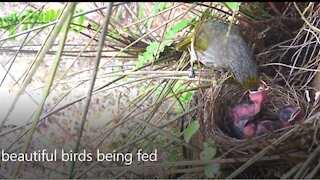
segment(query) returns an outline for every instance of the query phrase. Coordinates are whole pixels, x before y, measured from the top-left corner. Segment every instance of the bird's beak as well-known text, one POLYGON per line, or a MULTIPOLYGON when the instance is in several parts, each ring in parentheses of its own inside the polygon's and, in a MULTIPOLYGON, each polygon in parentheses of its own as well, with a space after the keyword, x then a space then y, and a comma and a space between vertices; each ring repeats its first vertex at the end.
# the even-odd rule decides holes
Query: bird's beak
POLYGON ((269 89, 268 85, 264 82, 265 81, 260 80, 260 84, 259 88, 255 91, 249 90, 249 94, 250 100, 254 102, 256 106, 255 114, 259 113, 262 107, 263 102, 264 102, 267 97, 269 89))

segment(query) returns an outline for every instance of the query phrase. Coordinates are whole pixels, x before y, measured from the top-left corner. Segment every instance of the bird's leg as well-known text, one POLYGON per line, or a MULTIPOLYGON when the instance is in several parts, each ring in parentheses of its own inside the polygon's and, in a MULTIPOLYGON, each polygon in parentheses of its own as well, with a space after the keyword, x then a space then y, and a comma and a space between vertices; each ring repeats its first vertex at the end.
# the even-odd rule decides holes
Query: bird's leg
POLYGON ((192 37, 191 41, 190 48, 188 48, 188 50, 190 54, 190 65, 189 78, 194 78, 195 76, 194 67, 194 63, 198 58, 194 48, 194 40, 192 37))
POLYGON ((195 77, 195 73, 193 65, 193 63, 191 63, 191 68, 190 66, 188 77, 190 78, 194 78, 195 77))

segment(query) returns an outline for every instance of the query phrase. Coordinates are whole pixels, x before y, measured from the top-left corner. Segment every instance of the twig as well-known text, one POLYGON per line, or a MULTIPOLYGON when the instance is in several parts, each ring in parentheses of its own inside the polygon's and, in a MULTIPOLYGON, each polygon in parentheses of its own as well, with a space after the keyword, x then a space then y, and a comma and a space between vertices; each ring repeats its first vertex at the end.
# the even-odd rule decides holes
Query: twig
POLYGON ((304 172, 311 162, 315 160, 315 158, 319 155, 320 151, 320 145, 318 145, 318 146, 314 151, 308 158, 304 163, 297 173, 294 177, 294 179, 301 178, 303 178, 300 176, 302 176, 304 172))
MULTIPOLYGON (((238 163, 245 162, 249 159, 247 158, 214 158, 216 159, 208 160, 197 160, 187 161, 167 162, 153 164, 149 164, 137 166, 132 166, 114 167, 110 167, 106 170, 110 171, 114 171, 117 170, 121 171, 126 170, 136 170, 148 168, 158 168, 167 167, 174 166, 172 167, 185 166, 200 165, 204 165, 213 163, 226 164, 238 163)), ((269 161, 278 160, 280 156, 278 155, 274 155, 272 156, 262 157, 261 160, 264 161, 269 161)), ((104 169, 96 169, 99 171, 106 171, 105 167, 104 169)))
POLYGON ((271 149, 273 149, 273 147, 279 144, 283 141, 289 137, 300 128, 296 127, 295 127, 283 135, 271 144, 269 145, 253 157, 247 161, 247 162, 242 165, 227 177, 226 179, 230 179, 236 177, 238 175, 247 168, 251 165, 258 160, 271 149))
MULTIPOLYGON (((58 54, 57 52, 55 59, 55 60, 50 71, 50 75, 48 76, 48 80, 44 89, 44 93, 43 93, 41 102, 35 115, 33 118, 32 126, 26 137, 26 141, 25 141, 22 149, 22 153, 25 154, 27 151, 30 145, 31 140, 37 127, 38 121, 42 112, 45 102, 50 90, 59 62, 63 50, 64 44, 65 41, 67 36, 68 30, 73 12, 76 5, 75 3, 71 3, 69 4, 68 4, 65 11, 61 17, 61 18, 59 22, 55 28, 49 39, 51 38, 55 39, 55 38, 61 30, 63 24, 64 25, 65 25, 64 33, 62 36, 62 40, 60 41, 58 54)), ((13 177, 16 178, 19 172, 22 162, 23 161, 18 161, 15 165, 14 169, 13 170, 13 177)), ((51 41, 49 41, 47 46, 51 46, 51 41)))
MULTIPOLYGON (((81 122, 80 128, 79 130, 78 139, 76 143, 76 145, 74 149, 75 151, 73 152, 77 153, 79 150, 82 134, 83 132, 87 114, 89 109, 89 106, 94 86, 99 67, 101 56, 101 55, 105 40, 111 14, 113 3, 114 2, 108 2, 107 14, 104 21, 102 31, 100 35, 100 39, 96 56, 93 74, 90 82, 90 86, 88 90, 87 95, 80 122, 81 122)), ((75 174, 74 175, 75 162, 77 161, 71 161, 71 166, 69 174, 69 178, 73 178, 75 174)))
POLYGON ((320 157, 318 160, 318 164, 316 166, 305 178, 307 179, 311 179, 317 174, 320 169, 320 157))
POLYGON ((273 2, 268 2, 268 3, 271 8, 278 16, 282 16, 282 15, 275 5, 274 4, 273 2))
POLYGON ((162 11, 151 16, 149 16, 145 18, 139 20, 135 22, 124 27, 122 28, 124 29, 132 26, 142 22, 149 19, 164 13, 168 11, 178 7, 182 5, 183 4, 178 4, 162 11))
MULTIPOLYGON (((319 36, 320 34, 320 29, 312 25, 304 16, 304 15, 300 10, 296 3, 295 2, 293 3, 296 9, 300 15, 301 17, 305 22, 308 26, 316 32, 317 32, 319 36)), ((310 5, 310 3, 308 7, 309 9, 310 5)))
POLYGON ((301 167, 302 163, 299 163, 297 164, 293 167, 287 172, 283 175, 282 174, 281 179, 287 179, 288 178, 293 174, 301 167))
POLYGON ((276 65, 277 66, 282 66, 290 68, 295 69, 306 71, 315 72, 320 72, 320 69, 311 69, 300 67, 293 66, 281 63, 268 63, 266 64, 260 65, 261 67, 270 66, 276 65))

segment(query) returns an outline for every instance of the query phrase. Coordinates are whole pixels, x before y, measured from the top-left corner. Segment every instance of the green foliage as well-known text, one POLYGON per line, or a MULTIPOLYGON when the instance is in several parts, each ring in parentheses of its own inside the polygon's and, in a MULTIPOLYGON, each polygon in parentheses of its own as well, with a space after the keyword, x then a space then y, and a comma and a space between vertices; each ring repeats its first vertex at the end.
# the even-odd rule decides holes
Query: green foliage
MULTIPOLYGON (((182 80, 178 80, 180 81, 176 81, 178 82, 174 85, 173 90, 175 93, 176 94, 180 93, 186 90, 185 89, 186 87, 182 84, 183 82, 182 80)), ((192 93, 190 92, 185 92, 185 94, 184 92, 180 98, 180 101, 185 102, 189 101, 191 99, 192 95, 192 93)))
POLYGON ((176 162, 178 160, 182 153, 182 150, 179 145, 176 145, 170 152, 170 154, 168 160, 170 162, 176 162))
POLYGON ((205 175, 209 178, 218 178, 220 174, 220 164, 216 163, 212 163, 214 164, 209 164, 206 166, 205 167, 205 175))
POLYGON ((157 54, 157 49, 161 50, 160 49, 160 43, 158 42, 153 42, 151 43, 147 46, 146 51, 138 56, 138 61, 136 61, 136 68, 138 68, 142 67, 145 63, 149 63, 152 62, 152 61, 157 54))
POLYGON ((146 87, 142 86, 139 88, 139 93, 145 93, 146 91, 146 87))
MULTIPOLYGON (((155 4, 151 10, 150 16, 152 16, 166 9, 167 9, 169 4, 166 2, 159 2, 155 4)), ((148 28, 149 30, 151 26, 154 19, 153 18, 149 18, 151 19, 147 20, 145 24, 146 24, 148 28)))
POLYGON ((99 25, 93 22, 90 22, 91 28, 94 29, 98 29, 99 25))
POLYGON ((138 16, 138 18, 139 20, 143 18, 143 14, 145 13, 144 6, 145 8, 145 4, 143 3, 141 3, 139 7, 138 16))
POLYGON ((109 31, 107 32, 107 36, 108 36, 114 39, 119 40, 121 39, 121 37, 119 33, 116 33, 109 31))
POLYGON ((185 28, 190 25, 193 20, 194 19, 190 19, 186 20, 182 20, 178 22, 169 29, 166 33, 165 38, 168 39, 173 39, 176 35, 179 32, 185 28))
MULTIPOLYGON (((70 30, 75 30, 79 32, 80 32, 84 29, 83 25, 85 21, 85 20, 84 16, 79 16, 81 17, 73 18, 71 21, 71 23, 75 24, 73 23, 77 22, 78 25, 72 25, 70 26, 70 30)), ((81 8, 80 10, 76 10, 76 14, 84 12, 83 11, 81 8)))
MULTIPOLYGON (((76 19, 78 19, 78 24, 83 25, 85 21, 85 17, 83 16, 84 15, 80 16, 76 19)), ((78 31, 80 32, 83 28, 84 27, 80 26, 79 27, 78 31)), ((80 8, 79 13, 82 13, 84 11, 81 9, 80 8)))
MULTIPOLYGON (((4 29, 8 30, 10 34, 15 34, 18 29, 14 30, 17 25, 21 23, 22 23, 21 28, 22 31, 27 31, 25 30, 31 29, 33 24, 36 26, 48 23, 54 21, 58 18, 61 13, 61 9, 54 9, 44 10, 40 12, 41 11, 35 11, 31 9, 28 9, 18 17, 19 11, 15 10, 10 14, 6 16, 2 17, 0 17, 0 29, 4 29)), ((84 29, 83 25, 85 21, 85 16, 81 16, 76 18, 72 19, 72 23, 77 22, 78 25, 71 25, 71 30, 76 30, 79 32, 84 29)), ((78 9, 80 10, 76 10, 76 14, 83 12, 83 9, 78 9)))
POLYGON ((208 142, 204 142, 203 146, 204 148, 204 149, 200 154, 200 159, 203 160, 210 160, 215 157, 217 150, 215 146, 214 145, 214 144, 208 142))
MULTIPOLYGON (((211 160, 216 156, 217 150, 216 144, 214 140, 210 139, 208 139, 206 143, 205 141, 203 144, 203 150, 200 154, 200 159, 203 160, 211 160)), ((205 166, 205 175, 209 178, 218 178, 220 174, 220 165, 218 162, 216 163, 209 164, 205 166)))
MULTIPOLYGON (((183 80, 179 80, 171 87, 171 91, 169 91, 168 96, 173 97, 178 97, 179 102, 180 101, 178 109, 176 112, 179 113, 183 113, 186 106, 189 101, 191 100, 193 92, 183 92, 186 90, 186 86, 184 85, 183 84, 184 81, 183 80), (182 105, 183 107, 179 106, 182 105), (175 96, 176 95, 178 96, 175 96)), ((155 95, 159 95, 161 94, 163 90, 163 86, 159 86, 155 91, 154 93, 155 95)), ((141 88, 140 92, 142 93, 143 92, 147 90, 145 88, 141 88)))
POLYGON ((225 2, 226 4, 232 11, 237 11, 235 12, 239 11, 240 2, 225 2))
POLYGON ((188 26, 189 26, 192 21, 192 19, 188 19, 190 20, 182 20, 177 23, 170 28, 166 33, 165 35, 165 39, 161 42, 153 42, 148 45, 145 52, 139 55, 138 57, 138 61, 136 61, 136 68, 142 67, 145 63, 149 63, 153 61, 158 58, 159 58, 160 54, 160 53, 164 51, 166 47, 168 47, 172 45, 173 41, 172 39, 176 37, 177 33, 179 32, 188 26))
POLYGON ((191 100, 192 96, 192 92, 182 92, 186 90, 186 86, 184 85, 183 84, 184 81, 182 80, 178 80, 174 85, 172 88, 172 92, 169 93, 169 96, 174 96, 174 94, 177 94, 182 93, 180 97, 179 98, 180 103, 184 106, 184 107, 180 107, 178 111, 178 113, 180 113, 184 112, 184 108, 188 102, 191 100))
POLYGON ((188 144, 190 140, 195 133, 199 130, 200 126, 199 121, 193 121, 193 123, 192 121, 184 131, 183 133, 184 139, 188 144))

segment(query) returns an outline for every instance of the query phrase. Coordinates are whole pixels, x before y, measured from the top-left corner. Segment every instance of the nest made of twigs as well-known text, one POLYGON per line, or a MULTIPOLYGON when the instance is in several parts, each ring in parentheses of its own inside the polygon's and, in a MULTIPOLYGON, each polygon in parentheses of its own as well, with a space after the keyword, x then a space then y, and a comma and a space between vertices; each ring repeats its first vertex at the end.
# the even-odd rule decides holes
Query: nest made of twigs
MULTIPOLYGON (((249 101, 247 92, 236 82, 229 83, 225 83, 203 90, 199 94, 198 104, 203 105, 198 111, 198 116, 200 120, 200 128, 204 139, 210 138, 215 140, 221 152, 230 152, 227 154, 232 154, 235 156, 252 155, 256 153, 262 147, 259 147, 259 142, 265 141, 266 139, 272 141, 291 128, 282 129, 275 132, 251 139, 237 139, 230 136, 224 128, 224 126, 227 116, 227 112, 230 107, 235 104, 241 102, 249 101)), ((262 111, 267 114, 276 114, 276 112, 284 106, 291 105, 302 108, 298 119, 296 119, 296 123, 298 123, 305 117, 307 110, 307 104, 304 98, 299 93, 289 86, 284 87, 273 83, 267 80, 270 90, 262 111)))

